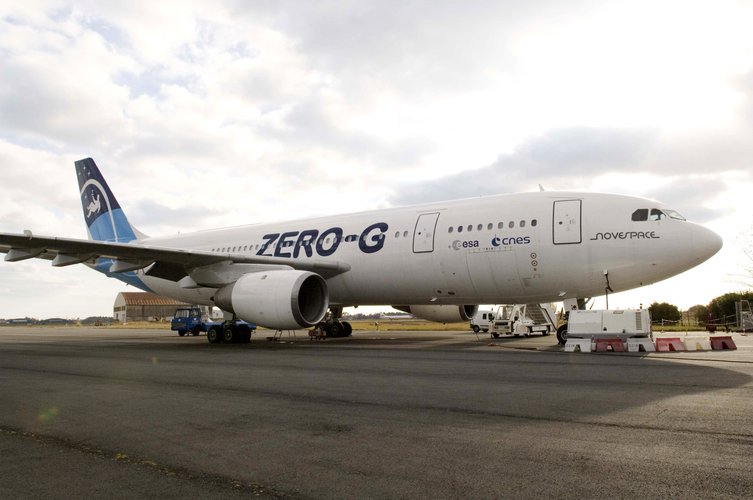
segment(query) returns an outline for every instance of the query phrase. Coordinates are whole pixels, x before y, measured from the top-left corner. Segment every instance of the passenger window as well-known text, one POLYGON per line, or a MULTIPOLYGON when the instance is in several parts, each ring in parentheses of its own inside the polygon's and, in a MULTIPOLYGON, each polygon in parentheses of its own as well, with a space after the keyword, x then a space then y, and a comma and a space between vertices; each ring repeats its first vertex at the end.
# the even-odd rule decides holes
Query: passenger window
POLYGON ((399 238, 400 237, 400 233, 399 231, 395 233, 395 238, 399 238))
POLYGON ((491 230, 493 229, 493 225, 492 223, 488 223, 487 230, 491 230))
POLYGON ((403 236, 403 237, 407 238, 409 233, 407 232, 409 231, 404 231, 403 236))
POLYGON ((454 228, 452 226, 448 228, 448 233, 451 233, 449 234, 453 233, 454 228))
POLYGON ((515 222, 511 221, 508 223, 508 227, 512 229, 513 227, 514 229, 514 223, 515 222))
POLYGON ((533 219, 531 222, 531 226, 533 227, 536 227, 537 225, 537 219, 533 219))
POLYGON ((478 224, 477 229, 478 231, 482 231, 483 229, 483 224, 478 224))
POLYGON ((503 222, 499 222, 498 225, 498 229, 503 229, 504 225, 504 223, 503 222))
POLYGON ((458 226, 458 233, 461 233, 463 230, 463 226, 458 226))
POLYGON ((525 220, 521 220, 520 223, 520 227, 523 228, 525 227, 526 223, 526 221, 525 220))
POLYGON ((647 221, 648 219, 648 209, 639 209, 632 213, 632 221, 636 221, 638 222, 643 221, 647 221))
POLYGON ((472 225, 468 225, 467 227, 467 231, 470 232, 473 230, 473 226, 472 225))

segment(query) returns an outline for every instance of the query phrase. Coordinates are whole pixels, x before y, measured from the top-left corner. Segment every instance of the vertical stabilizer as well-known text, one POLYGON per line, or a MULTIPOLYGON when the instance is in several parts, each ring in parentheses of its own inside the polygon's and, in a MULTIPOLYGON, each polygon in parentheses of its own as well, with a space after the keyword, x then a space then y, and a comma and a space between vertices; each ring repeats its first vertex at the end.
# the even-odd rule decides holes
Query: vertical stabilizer
POLYGON ((88 230, 89 238, 98 241, 103 241, 125 243, 145 237, 131 225, 95 163, 93 159, 87 158, 75 162, 75 166, 79 185, 83 211, 88 230))

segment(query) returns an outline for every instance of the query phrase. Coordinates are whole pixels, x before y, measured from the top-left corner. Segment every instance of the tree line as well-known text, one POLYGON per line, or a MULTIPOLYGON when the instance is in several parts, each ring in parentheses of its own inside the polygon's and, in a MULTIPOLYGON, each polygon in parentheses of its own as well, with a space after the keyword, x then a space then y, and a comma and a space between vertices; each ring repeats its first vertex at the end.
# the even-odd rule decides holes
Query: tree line
MULTIPOLYGON (((707 305, 695 305, 688 309, 687 314, 689 320, 698 324, 722 324, 735 322, 736 308, 735 303, 747 300, 753 304, 753 291, 727 293, 714 299, 707 305)), ((655 302, 649 306, 649 311, 653 322, 679 322, 683 319, 683 315, 677 306, 665 302, 661 303, 655 302)))

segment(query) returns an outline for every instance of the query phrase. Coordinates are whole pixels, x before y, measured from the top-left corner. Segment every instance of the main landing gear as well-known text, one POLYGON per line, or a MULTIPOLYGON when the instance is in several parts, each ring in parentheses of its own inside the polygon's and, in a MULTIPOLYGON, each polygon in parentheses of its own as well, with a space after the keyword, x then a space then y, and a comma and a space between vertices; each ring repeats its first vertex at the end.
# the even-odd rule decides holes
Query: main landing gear
POLYGON ((324 320, 317 325, 322 328, 326 334, 326 336, 331 338, 338 337, 349 337, 352 333, 352 327, 350 323, 339 320, 342 316, 343 307, 340 306, 336 307, 331 307, 329 312, 325 316, 324 320))

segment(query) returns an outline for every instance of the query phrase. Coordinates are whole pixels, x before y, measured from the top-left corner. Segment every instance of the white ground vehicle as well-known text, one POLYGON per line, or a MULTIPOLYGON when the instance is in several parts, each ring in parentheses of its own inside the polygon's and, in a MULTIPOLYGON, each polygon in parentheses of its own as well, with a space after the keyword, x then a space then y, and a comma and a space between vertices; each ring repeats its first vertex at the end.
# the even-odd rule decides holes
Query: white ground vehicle
POLYGON ((475 333, 479 333, 481 331, 488 332, 494 319, 494 312, 491 310, 478 310, 473 316, 470 321, 470 327, 475 333))
POLYGON ((513 305, 502 305, 498 307, 489 331, 492 337, 497 338, 501 335, 529 335, 535 333, 539 333, 543 335, 548 335, 555 330, 554 312, 550 306, 538 304, 517 304, 513 305))
POLYGON ((576 310, 570 311, 567 323, 557 330, 557 337, 560 344, 565 344, 568 337, 581 338, 608 337, 618 337, 624 340, 631 337, 649 337, 651 333, 651 321, 648 309, 638 310, 576 310))

